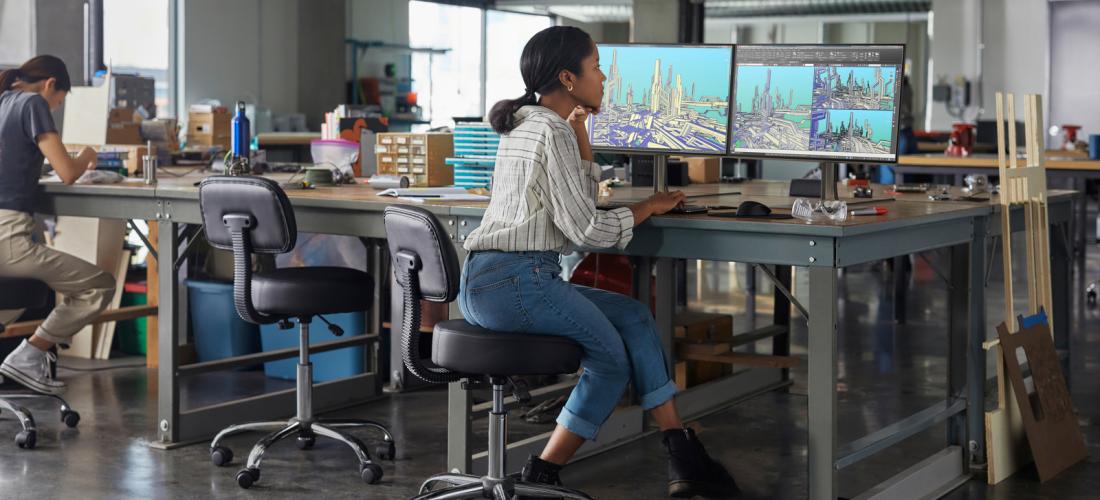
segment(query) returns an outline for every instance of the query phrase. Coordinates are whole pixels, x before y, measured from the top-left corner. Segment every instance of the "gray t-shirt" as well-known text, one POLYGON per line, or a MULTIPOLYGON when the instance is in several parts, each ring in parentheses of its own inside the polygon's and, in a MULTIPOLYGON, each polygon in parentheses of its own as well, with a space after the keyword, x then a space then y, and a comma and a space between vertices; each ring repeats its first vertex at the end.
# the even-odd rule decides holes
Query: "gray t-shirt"
POLYGON ((57 131, 48 104, 44 98, 36 93, 10 90, 0 93, 0 209, 15 210, 29 213, 34 211, 38 189, 38 181, 41 176, 44 157, 37 144, 37 139, 43 134, 57 131))

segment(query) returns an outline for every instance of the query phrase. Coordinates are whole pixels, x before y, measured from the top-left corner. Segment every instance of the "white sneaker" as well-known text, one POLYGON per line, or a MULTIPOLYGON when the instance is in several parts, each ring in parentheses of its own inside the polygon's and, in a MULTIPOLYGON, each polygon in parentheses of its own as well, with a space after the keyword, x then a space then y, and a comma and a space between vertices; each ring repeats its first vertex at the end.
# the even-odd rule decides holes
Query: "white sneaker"
POLYGON ((40 393, 58 395, 64 393, 68 386, 63 382, 53 380, 51 373, 51 363, 56 362, 56 355, 51 352, 44 352, 35 347, 24 340, 0 365, 0 373, 32 390, 40 393))

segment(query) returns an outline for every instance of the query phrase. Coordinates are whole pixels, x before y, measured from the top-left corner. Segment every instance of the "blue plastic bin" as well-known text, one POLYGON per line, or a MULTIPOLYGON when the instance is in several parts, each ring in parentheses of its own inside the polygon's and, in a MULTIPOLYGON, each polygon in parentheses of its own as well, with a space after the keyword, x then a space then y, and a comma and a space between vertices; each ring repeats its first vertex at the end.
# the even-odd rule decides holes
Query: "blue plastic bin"
MULTIPOLYGON (((354 346, 309 356, 313 366, 313 377, 315 382, 324 382, 364 373, 364 346, 354 346)), ((365 311, 325 315, 325 319, 344 330, 344 337, 335 337, 323 322, 315 317, 310 326, 310 343, 315 344, 347 337, 365 334, 365 311)), ((288 330, 281 330, 274 324, 260 326, 260 334, 263 351, 267 352, 287 348, 297 347, 299 335, 297 320, 291 320, 295 327, 288 330)), ((296 381, 297 363, 297 356, 293 358, 265 363, 265 374, 269 377, 296 381)))
POLYGON ((203 362, 255 353, 260 351, 260 339, 258 326, 244 321, 237 314, 234 305, 232 284, 217 281, 187 280, 190 325, 198 361, 203 362))

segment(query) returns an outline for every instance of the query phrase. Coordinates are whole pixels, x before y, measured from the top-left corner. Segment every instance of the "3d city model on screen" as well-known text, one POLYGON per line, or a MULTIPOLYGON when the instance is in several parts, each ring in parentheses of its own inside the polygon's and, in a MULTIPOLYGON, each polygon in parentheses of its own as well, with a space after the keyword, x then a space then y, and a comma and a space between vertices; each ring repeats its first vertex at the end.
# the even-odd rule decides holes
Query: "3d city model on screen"
POLYGON ((897 98, 899 91, 898 75, 903 51, 902 47, 832 46, 738 46, 735 76, 735 116, 731 139, 733 152, 782 156, 848 159, 891 160, 896 156, 897 98))
POLYGON ((732 63, 732 48, 727 46, 698 46, 692 47, 625 45, 601 45, 599 49, 600 61, 607 78, 600 112, 592 116, 588 127, 592 147, 606 149, 680 152, 703 154, 723 154, 727 152, 732 63))
POLYGON ((733 140, 735 147, 782 150, 805 150, 809 149, 813 71, 813 67, 753 66, 738 67, 736 79, 736 102, 737 106, 735 130, 733 140))

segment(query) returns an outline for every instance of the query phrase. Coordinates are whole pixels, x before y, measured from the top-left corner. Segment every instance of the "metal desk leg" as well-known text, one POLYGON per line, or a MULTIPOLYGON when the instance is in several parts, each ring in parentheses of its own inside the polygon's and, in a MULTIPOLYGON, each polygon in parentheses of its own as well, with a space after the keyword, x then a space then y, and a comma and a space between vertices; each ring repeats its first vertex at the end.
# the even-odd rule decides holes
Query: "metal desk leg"
MULTIPOLYGON (((791 315, 791 302, 776 286, 773 296, 774 303, 773 324, 788 327, 787 333, 773 337, 772 355, 785 356, 790 354, 790 334, 789 330, 791 315)), ((791 286, 792 270, 791 266, 777 265, 775 269, 775 275, 780 284, 790 290, 791 286)), ((782 369, 782 380, 790 380, 789 369, 782 369)))
MULTIPOLYGON (((987 218, 974 218, 973 234, 969 249, 969 285, 968 289, 969 319, 966 362, 967 432, 967 444, 965 448, 969 454, 969 463, 974 466, 984 466, 987 462, 986 454, 984 409, 986 370, 986 352, 982 346, 986 337, 985 260, 988 254, 987 246, 987 218)), ((956 260, 956 254, 952 251, 952 259, 956 260)))
MULTIPOLYGON (((472 457, 473 451, 470 444, 474 441, 472 426, 472 420, 475 416, 472 412, 472 400, 471 392, 463 389, 461 382, 455 382, 448 385, 447 396, 447 467, 448 471, 459 473, 470 473, 472 469, 472 457)), ((463 318, 457 300, 449 304, 448 319, 456 319, 463 318)), ((460 243, 455 244, 459 264, 464 263, 468 255, 460 243)), ((390 321, 398 321, 396 314, 390 321)), ((391 367, 391 371, 396 370, 391 367)))
POLYGON ((749 322, 749 329, 755 328, 756 324, 756 294, 757 290, 756 281, 756 266, 749 264, 743 264, 745 267, 745 304, 746 312, 749 322))
POLYGON ((462 389, 460 381, 448 385, 447 426, 447 467, 448 471, 459 473, 469 473, 472 465, 472 450, 469 444, 473 441, 471 416, 472 399, 470 392, 462 389))
MULTIPOLYGON (((1053 331, 1055 348, 1060 354, 1064 352, 1066 356, 1060 361, 1067 385, 1071 385, 1070 356, 1072 346, 1070 337, 1071 325, 1074 319, 1071 313, 1072 304, 1071 287, 1072 263, 1072 253, 1068 223, 1064 223, 1053 228, 1049 244, 1052 252, 1051 267, 1051 278, 1053 331)), ((1076 293, 1083 293, 1079 288, 1076 293)))
POLYGON ((670 376, 674 373, 673 364, 675 355, 673 339, 674 318, 676 302, 675 291, 675 260, 668 258, 657 258, 656 263, 656 313, 655 317, 659 336, 665 353, 666 368, 670 376))
POLYGON ((893 304, 894 302, 894 319, 896 324, 905 324, 906 320, 907 273, 905 271, 905 266, 909 255, 901 255, 893 258, 893 269, 894 291, 893 304))
POLYGON ((972 247, 976 241, 984 241, 984 236, 972 236, 972 245, 957 245, 949 249, 948 316, 948 347, 947 400, 950 405, 960 398, 967 399, 967 412, 949 418, 947 422, 947 446, 956 446, 972 450, 978 446, 978 442, 973 440, 975 435, 970 427, 974 422, 973 415, 982 415, 981 391, 967 391, 982 383, 981 377, 971 381, 973 376, 982 372, 968 369, 968 362, 973 355, 972 349, 975 345, 980 349, 985 330, 970 321, 974 306, 982 303, 975 300, 974 293, 981 294, 984 266, 979 262, 972 262, 975 250, 979 252, 976 257, 982 260, 984 253, 972 247), (968 438, 973 447, 966 446, 968 438), (973 342, 975 336, 978 340, 973 342))
POLYGON ((158 327, 159 356, 158 377, 158 418, 157 429, 158 440, 163 443, 173 443, 179 441, 179 385, 177 375, 178 361, 179 318, 179 280, 174 265, 179 253, 178 225, 162 219, 158 227, 158 253, 157 266, 159 282, 158 327))
POLYGON ((837 496, 836 473, 835 464, 837 453, 837 397, 836 393, 837 371, 837 269, 829 267, 810 267, 809 271, 808 372, 808 484, 809 498, 816 500, 835 500, 837 496))

